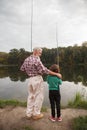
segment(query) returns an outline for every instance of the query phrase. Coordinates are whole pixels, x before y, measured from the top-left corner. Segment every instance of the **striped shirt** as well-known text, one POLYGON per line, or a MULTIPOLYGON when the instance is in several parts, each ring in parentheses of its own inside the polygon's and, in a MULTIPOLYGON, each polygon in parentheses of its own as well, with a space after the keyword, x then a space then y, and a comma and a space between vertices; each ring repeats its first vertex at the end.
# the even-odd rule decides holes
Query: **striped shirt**
POLYGON ((33 77, 31 76, 43 75, 45 72, 45 74, 49 74, 49 70, 43 65, 39 57, 37 56, 32 55, 27 58, 25 60, 20 69, 21 71, 25 71, 26 72, 28 76, 33 77))

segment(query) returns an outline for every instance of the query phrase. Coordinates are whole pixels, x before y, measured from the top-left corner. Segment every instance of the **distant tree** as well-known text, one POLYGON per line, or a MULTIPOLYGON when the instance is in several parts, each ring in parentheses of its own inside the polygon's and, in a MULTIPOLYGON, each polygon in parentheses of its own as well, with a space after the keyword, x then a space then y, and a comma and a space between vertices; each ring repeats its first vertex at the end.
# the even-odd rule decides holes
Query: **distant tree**
POLYGON ((81 51, 82 63, 85 65, 87 65, 87 47, 86 46, 82 46, 81 51))
POLYGON ((19 58, 18 64, 21 65, 25 59, 26 58, 32 53, 25 51, 24 47, 23 49, 22 47, 20 50, 19 48, 18 60, 19 58))
POLYGON ((7 64, 8 54, 9 53, 4 52, 0 52, 0 64, 7 64))
POLYGON ((87 41, 86 41, 82 43, 82 47, 83 46, 87 47, 87 41))
POLYGON ((56 63, 56 58, 57 56, 56 49, 51 49, 43 48, 43 52, 41 58, 43 63, 47 65, 49 65, 50 63, 50 65, 54 63, 56 63))
POLYGON ((77 47, 78 45, 79 44, 74 44, 74 47, 77 47))
POLYGON ((19 61, 18 56, 19 52, 18 49, 13 49, 11 50, 10 50, 8 58, 8 63, 10 64, 14 64, 14 65, 18 64, 18 59, 19 61))
POLYGON ((17 50, 19 49, 14 49, 10 50, 8 58, 8 64, 12 64, 17 65, 23 64, 22 63, 26 57, 28 57, 31 53, 24 50, 26 49, 22 48, 21 49, 17 50))

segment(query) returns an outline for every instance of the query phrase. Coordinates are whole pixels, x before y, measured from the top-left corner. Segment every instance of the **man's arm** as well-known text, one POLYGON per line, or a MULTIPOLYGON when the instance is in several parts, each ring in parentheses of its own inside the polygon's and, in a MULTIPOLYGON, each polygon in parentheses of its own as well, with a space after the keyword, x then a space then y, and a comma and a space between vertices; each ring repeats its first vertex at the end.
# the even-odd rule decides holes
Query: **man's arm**
POLYGON ((21 71, 25 71, 25 62, 21 65, 20 69, 21 71))
POLYGON ((62 75, 59 73, 54 72, 48 69, 42 64, 41 60, 39 61, 37 66, 39 66, 37 68, 39 72, 43 74, 44 73, 57 76, 58 77, 61 79, 62 79, 62 75))
POLYGON ((62 79, 62 75, 60 73, 56 73, 50 70, 49 69, 49 74, 52 75, 54 75, 60 78, 61 79, 62 79))

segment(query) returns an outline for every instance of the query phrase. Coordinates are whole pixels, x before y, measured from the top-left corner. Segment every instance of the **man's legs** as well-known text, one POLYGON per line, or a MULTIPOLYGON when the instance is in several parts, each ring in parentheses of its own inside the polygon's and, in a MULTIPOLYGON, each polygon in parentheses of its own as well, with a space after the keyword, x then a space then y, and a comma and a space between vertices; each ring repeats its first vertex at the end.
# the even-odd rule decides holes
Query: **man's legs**
POLYGON ((34 103, 34 99, 35 101, 32 89, 32 87, 33 86, 29 85, 29 92, 27 100, 27 108, 26 113, 27 117, 31 117, 33 113, 33 109, 34 105, 33 107, 34 103))
POLYGON ((34 76, 36 77, 31 77, 29 80, 29 94, 27 102, 27 113, 26 111, 27 115, 27 116, 34 115, 32 116, 40 115, 40 113, 43 101, 44 95, 43 91, 44 93, 43 80, 42 76, 34 76))
POLYGON ((33 115, 37 115, 40 114, 41 110, 44 97, 44 89, 43 82, 40 82, 37 87, 35 98, 34 107, 33 115))

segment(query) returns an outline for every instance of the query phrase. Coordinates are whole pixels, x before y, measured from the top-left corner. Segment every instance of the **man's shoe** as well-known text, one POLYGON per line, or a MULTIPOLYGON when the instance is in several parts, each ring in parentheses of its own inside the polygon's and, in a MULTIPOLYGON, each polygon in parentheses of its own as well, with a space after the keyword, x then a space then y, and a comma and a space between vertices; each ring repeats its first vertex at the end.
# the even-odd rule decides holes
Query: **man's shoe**
POLYGON ((31 117, 35 120, 37 120, 42 118, 43 116, 43 114, 38 114, 38 115, 31 117))
POLYGON ((26 119, 30 120, 31 118, 32 117, 26 116, 26 119))

